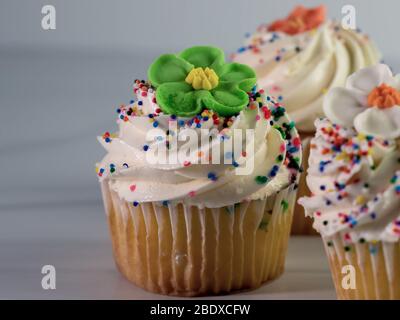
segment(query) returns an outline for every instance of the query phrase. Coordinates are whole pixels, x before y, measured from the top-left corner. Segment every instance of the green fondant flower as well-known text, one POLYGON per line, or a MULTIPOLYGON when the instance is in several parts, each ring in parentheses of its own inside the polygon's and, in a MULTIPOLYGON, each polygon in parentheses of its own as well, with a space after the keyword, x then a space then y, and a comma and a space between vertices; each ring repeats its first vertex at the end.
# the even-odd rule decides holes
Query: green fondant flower
POLYGON ((189 117, 197 115, 205 108, 213 110, 221 116, 231 116, 240 112, 250 102, 246 91, 250 91, 256 82, 255 72, 248 66, 236 63, 225 63, 223 51, 217 48, 204 46, 188 48, 179 54, 166 54, 159 57, 150 67, 148 71, 148 77, 151 83, 156 89, 156 96, 157 102, 163 112, 184 117, 189 117))

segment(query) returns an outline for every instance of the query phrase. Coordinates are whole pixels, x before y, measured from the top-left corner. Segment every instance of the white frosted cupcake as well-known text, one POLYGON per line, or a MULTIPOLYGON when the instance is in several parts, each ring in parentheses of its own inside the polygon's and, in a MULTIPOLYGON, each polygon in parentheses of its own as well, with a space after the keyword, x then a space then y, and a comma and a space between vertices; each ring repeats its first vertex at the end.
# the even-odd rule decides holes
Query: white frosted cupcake
POLYGON ((386 65, 379 64, 359 71, 348 78, 345 88, 335 88, 328 93, 324 102, 324 110, 328 118, 316 121, 317 132, 311 143, 311 153, 307 178, 307 183, 313 195, 299 200, 308 214, 313 216, 315 228, 322 236, 326 249, 338 297, 342 299, 400 299, 400 151, 399 147, 400 129, 400 83, 398 77, 394 77, 386 65), (349 265, 353 267, 354 283, 343 280, 343 268, 349 265))
MULTIPOLYGON (((298 5, 287 18, 263 25, 246 41, 246 45, 238 50, 233 56, 234 61, 247 64, 256 71, 259 86, 284 104, 290 116, 295 122, 302 138, 304 151, 303 158, 306 166, 309 150, 309 139, 315 132, 314 121, 324 115, 322 105, 325 93, 332 88, 344 85, 347 77, 361 68, 379 63, 381 57, 373 42, 358 30, 344 29, 340 23, 326 19, 326 10, 324 6, 308 9, 298 5)), ((306 234, 312 232, 311 223, 305 220, 303 210, 300 207, 296 208, 292 232, 296 234, 306 234)), ((299 196, 309 194, 304 179, 300 179, 299 196)))
POLYGON ((296 130, 280 104, 256 89, 254 71, 249 67, 235 63, 225 63, 222 50, 210 47, 194 47, 177 54, 162 55, 149 68, 149 82, 136 81, 133 88, 137 98, 129 104, 118 109, 118 132, 98 138, 108 153, 97 167, 112 238, 115 260, 122 274, 137 285, 151 291, 164 294, 188 296, 226 293, 231 291, 256 288, 264 282, 275 278, 283 272, 286 251, 296 193, 301 154, 300 140, 296 130), (185 146, 188 152, 186 160, 170 161, 170 156, 185 146), (214 137, 200 140, 202 129, 212 131, 214 137), (240 145, 242 149, 229 148, 228 140, 235 146, 240 145), (168 161, 162 161, 162 150, 166 151, 168 161), (179 140, 184 133, 194 139, 179 140), (214 155, 213 146, 222 153, 214 155), (254 134, 247 137, 247 131, 254 134))

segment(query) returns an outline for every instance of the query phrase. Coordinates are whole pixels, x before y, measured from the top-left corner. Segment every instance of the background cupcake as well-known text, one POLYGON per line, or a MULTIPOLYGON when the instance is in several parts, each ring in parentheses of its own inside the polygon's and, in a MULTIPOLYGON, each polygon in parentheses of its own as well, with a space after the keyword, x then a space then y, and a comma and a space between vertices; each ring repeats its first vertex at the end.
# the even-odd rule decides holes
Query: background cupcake
POLYGON ((119 132, 113 134, 107 133, 98 139, 108 152, 97 168, 109 223, 116 263, 119 269, 129 280, 150 291, 166 294, 187 296, 224 293, 236 290, 256 288, 262 283, 275 278, 283 272, 285 256, 296 195, 298 173, 301 159, 300 140, 293 123, 288 118, 280 103, 256 90, 254 70, 238 63, 225 63, 223 51, 212 47, 193 47, 179 53, 160 56, 149 68, 149 82, 136 80, 134 87, 136 100, 118 109, 119 132), (164 145, 168 156, 182 147, 183 142, 173 142, 185 130, 199 134, 203 128, 213 130, 216 139, 210 139, 205 145, 196 139, 191 146, 188 161, 163 163, 149 161, 148 154, 164 145), (240 153, 222 147, 228 139, 245 147, 240 153), (215 164, 211 150, 213 146, 223 150, 219 164, 215 164), (250 163, 255 164, 247 174, 238 174, 238 170, 245 168, 250 163), (155 141, 148 141, 148 133, 158 129, 155 141), (253 130, 254 136, 244 140, 247 128, 253 130), (239 139, 234 135, 235 128, 244 134, 239 139), (254 145, 254 152, 247 153, 247 145, 254 145))
POLYGON ((346 88, 335 88, 328 93, 324 102, 324 110, 328 118, 316 121, 317 135, 312 139, 307 182, 313 196, 299 200, 309 214, 315 218, 314 226, 323 237, 338 297, 342 299, 400 299, 400 151, 399 147, 400 129, 400 82, 391 72, 387 66, 381 64, 358 71, 347 79, 346 88), (342 285, 343 274, 341 269, 349 264, 355 268, 355 288, 346 290, 342 285))
MULTIPOLYGON (((233 56, 234 61, 247 64, 256 70, 259 86, 282 102, 295 123, 302 137, 304 149, 303 159, 306 165, 309 152, 309 139, 315 131, 314 122, 317 118, 323 116, 322 104, 325 93, 332 88, 338 86, 343 86, 348 76, 361 68, 378 63, 381 57, 373 42, 358 30, 345 30, 340 23, 326 19, 326 10, 325 6, 308 9, 298 5, 287 17, 268 24, 261 25, 257 30, 233 56)), ((312 232, 311 223, 305 220, 302 208, 297 206, 292 232, 296 234, 306 234, 312 232)), ((304 179, 300 180, 299 195, 309 194, 304 179)))

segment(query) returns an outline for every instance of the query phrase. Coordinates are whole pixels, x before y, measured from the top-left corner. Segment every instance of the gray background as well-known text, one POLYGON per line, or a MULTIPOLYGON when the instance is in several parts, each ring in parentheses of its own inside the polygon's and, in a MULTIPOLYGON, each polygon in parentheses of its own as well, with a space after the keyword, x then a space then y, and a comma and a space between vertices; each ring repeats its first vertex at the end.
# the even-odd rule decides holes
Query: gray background
MULTIPOLYGON (((1 0, 0 8, 0 298, 59 297, 76 297, 91 298, 117 297, 132 298, 141 296, 133 294, 129 285, 122 296, 117 294, 118 290, 98 295, 101 290, 93 290, 101 282, 96 276, 96 267, 103 270, 104 289, 117 287, 115 280, 122 281, 114 271, 94 165, 104 153, 95 137, 107 130, 115 130, 115 110, 119 104, 128 102, 132 98, 131 87, 134 78, 144 78, 149 63, 160 53, 178 51, 194 44, 208 44, 220 46, 229 54, 241 46, 246 33, 254 31, 258 25, 286 15, 297 2, 308 6, 324 3, 328 6, 330 17, 341 18, 341 7, 350 1, 189 0, 109 1, 1 0), (45 264, 54 264, 70 290, 51 295, 40 290, 40 267, 45 264), (41 27, 41 7, 52 3, 56 8, 57 30, 44 32, 41 27), (80 282, 93 289, 83 294, 80 282)), ((351 0, 357 11, 357 24, 373 38, 383 52, 386 61, 396 69, 400 64, 400 48, 396 35, 400 27, 398 16, 400 6, 398 0, 351 0)), ((321 261, 326 282, 327 296, 310 293, 309 297, 334 297, 324 260, 321 261)), ((322 254, 322 248, 315 243, 317 255, 322 254)), ((287 290, 284 282, 277 291, 287 290)), ((291 258, 293 266, 299 263, 291 258)))

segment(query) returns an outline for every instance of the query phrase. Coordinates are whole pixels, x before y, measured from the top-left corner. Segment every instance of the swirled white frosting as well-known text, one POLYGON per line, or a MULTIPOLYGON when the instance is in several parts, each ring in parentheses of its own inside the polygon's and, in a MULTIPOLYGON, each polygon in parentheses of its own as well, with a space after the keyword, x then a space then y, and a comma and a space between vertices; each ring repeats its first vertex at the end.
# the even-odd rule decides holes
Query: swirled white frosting
POLYGON ((315 132, 314 119, 323 116, 322 103, 324 95, 331 87, 343 86, 347 77, 354 72, 366 66, 376 64, 382 58, 375 46, 367 36, 352 30, 345 30, 337 22, 329 21, 314 30, 294 35, 267 31, 265 27, 261 27, 233 57, 234 61, 248 65, 256 70, 259 86, 265 89, 267 93, 281 98, 290 116, 296 123, 297 129, 301 132, 315 132))
MULTIPOLYGON (((138 100, 132 104, 120 108, 118 121, 119 129, 116 134, 99 137, 101 143, 107 151, 107 156, 96 166, 101 180, 106 179, 123 200, 136 203, 145 202, 181 202, 202 207, 220 207, 233 204, 250 199, 266 197, 284 188, 296 180, 297 172, 296 166, 300 164, 301 154, 297 132, 285 114, 274 116, 274 110, 280 111, 285 110, 271 100, 267 102, 265 97, 257 93, 257 100, 253 102, 237 116, 230 119, 231 125, 223 129, 222 123, 228 119, 220 119, 220 123, 211 117, 197 117, 197 119, 177 118, 161 113, 154 99, 154 91, 150 87, 143 98, 141 88, 135 87, 138 100), (191 128, 199 133, 201 129, 217 129, 218 138, 213 143, 222 144, 223 139, 236 139, 231 134, 233 129, 254 129, 254 141, 241 141, 245 144, 254 142, 254 154, 239 154, 231 164, 203 164, 195 161, 199 155, 206 155, 211 145, 200 144, 196 139, 196 145, 191 147, 194 162, 158 164, 149 162, 145 155, 158 145, 166 142, 164 133, 170 129, 171 121, 179 128, 191 128), (247 175, 237 175, 236 170, 245 166, 248 161, 254 161, 254 169, 247 175), (156 126, 160 131, 160 139, 148 141, 147 133, 156 126)), ((177 133, 168 131, 168 137, 177 133)), ((226 148, 222 156, 226 157, 226 148)))
POLYGON ((348 243, 382 241, 392 242, 399 241, 400 235, 400 151, 396 142, 359 134, 352 128, 346 128, 333 124, 327 119, 316 121, 317 132, 311 143, 311 153, 309 159, 309 165, 307 183, 313 195, 309 197, 301 198, 298 202, 305 207, 306 213, 314 217, 314 228, 327 238, 338 235, 342 236, 344 241, 348 243))

